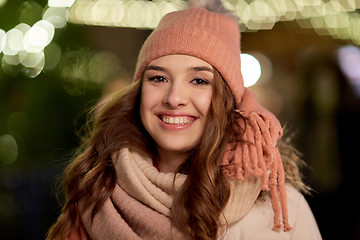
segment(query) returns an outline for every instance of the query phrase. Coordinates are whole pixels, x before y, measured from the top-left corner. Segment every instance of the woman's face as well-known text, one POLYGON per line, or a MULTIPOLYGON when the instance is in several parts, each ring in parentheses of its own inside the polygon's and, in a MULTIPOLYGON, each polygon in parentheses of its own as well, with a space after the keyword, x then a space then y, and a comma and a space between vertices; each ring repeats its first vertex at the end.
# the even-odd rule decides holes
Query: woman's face
POLYGON ((183 152, 193 149, 198 143, 203 133, 212 97, 213 81, 214 76, 212 66, 206 62, 195 57, 184 55, 169 55, 156 59, 149 63, 145 70, 142 86, 140 109, 140 114, 142 122, 145 128, 155 141, 158 147, 164 151, 179 152, 183 152))

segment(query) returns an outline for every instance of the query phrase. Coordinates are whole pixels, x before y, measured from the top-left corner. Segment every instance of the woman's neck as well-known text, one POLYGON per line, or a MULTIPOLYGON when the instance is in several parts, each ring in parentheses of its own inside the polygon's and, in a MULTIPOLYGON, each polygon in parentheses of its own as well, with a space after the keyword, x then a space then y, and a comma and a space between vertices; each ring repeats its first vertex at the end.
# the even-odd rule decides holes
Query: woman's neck
POLYGON ((156 159, 156 163, 158 168, 161 172, 167 172, 165 173, 172 172, 176 172, 180 166, 187 158, 187 154, 183 152, 167 151, 163 149, 159 148, 158 149, 158 159, 156 159))

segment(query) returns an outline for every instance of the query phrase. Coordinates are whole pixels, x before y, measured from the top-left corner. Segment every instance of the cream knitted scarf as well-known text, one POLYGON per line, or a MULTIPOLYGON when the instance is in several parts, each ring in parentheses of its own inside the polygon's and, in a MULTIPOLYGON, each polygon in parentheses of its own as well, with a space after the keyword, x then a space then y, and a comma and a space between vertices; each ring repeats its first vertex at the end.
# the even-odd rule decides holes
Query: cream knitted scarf
MULTIPOLYGON (((171 207, 174 196, 181 187, 187 177, 185 174, 161 173, 153 166, 151 158, 143 156, 128 149, 122 149, 118 153, 113 155, 113 159, 117 175, 117 184, 112 195, 94 217, 93 222, 90 222, 92 206, 81 213, 81 218, 86 230, 92 239, 122 239, 126 240, 139 239, 185 239, 182 233, 171 224, 171 207)), ((221 222, 229 224, 238 220, 245 216, 249 211, 258 197, 261 187, 261 182, 259 178, 251 177, 245 180, 239 181, 231 181, 231 194, 228 202, 223 212, 221 222)))

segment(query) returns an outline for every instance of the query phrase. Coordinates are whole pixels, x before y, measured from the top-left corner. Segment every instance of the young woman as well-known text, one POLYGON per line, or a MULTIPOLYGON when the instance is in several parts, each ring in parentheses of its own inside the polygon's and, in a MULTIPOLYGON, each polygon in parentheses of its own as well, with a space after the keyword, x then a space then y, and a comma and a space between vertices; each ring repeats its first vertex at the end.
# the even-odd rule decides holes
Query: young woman
POLYGON ((282 129, 277 119, 269 112, 260 106, 251 92, 244 87, 240 70, 240 35, 236 19, 217 2, 217 8, 212 11, 197 7, 171 13, 165 16, 144 44, 139 54, 134 83, 100 103, 96 109, 93 130, 75 158, 67 167, 64 174, 65 202, 61 215, 48 234, 48 239, 306 239, 321 239, 315 220, 305 200, 298 190, 306 189, 299 176, 297 155, 288 151, 281 159, 278 141, 282 134, 282 129))

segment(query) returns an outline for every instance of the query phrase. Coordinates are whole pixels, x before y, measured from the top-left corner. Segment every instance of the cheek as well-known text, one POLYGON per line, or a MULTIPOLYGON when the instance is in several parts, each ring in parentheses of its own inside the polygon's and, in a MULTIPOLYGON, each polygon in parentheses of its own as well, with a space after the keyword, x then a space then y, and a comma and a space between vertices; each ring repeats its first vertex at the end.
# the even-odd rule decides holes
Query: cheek
POLYGON ((198 111, 204 116, 207 116, 207 114, 210 108, 212 97, 212 91, 208 91, 200 94, 194 95, 195 97, 196 95, 194 102, 196 103, 198 111))
POLYGON ((145 85, 144 84, 141 92, 140 111, 140 116, 143 123, 143 125, 150 113, 151 114, 152 113, 152 109, 158 104, 160 100, 159 98, 159 94, 156 94, 156 92, 152 90, 149 86, 145 85))

